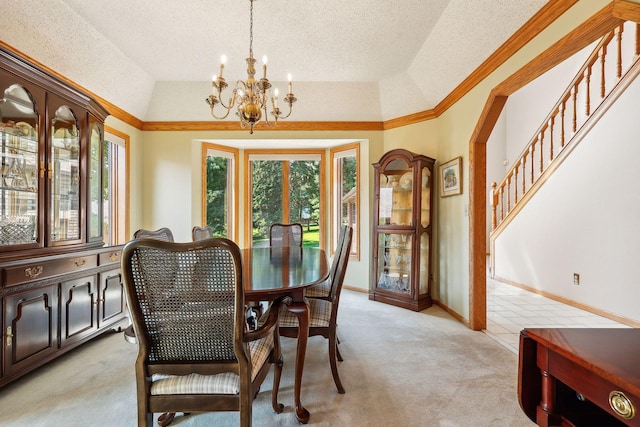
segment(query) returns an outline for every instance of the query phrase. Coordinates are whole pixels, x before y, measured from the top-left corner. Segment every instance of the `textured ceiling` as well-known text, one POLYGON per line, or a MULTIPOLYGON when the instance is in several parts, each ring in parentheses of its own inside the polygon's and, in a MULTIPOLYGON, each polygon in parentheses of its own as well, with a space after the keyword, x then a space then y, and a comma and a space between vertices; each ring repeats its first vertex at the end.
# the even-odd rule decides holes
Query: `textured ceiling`
MULTIPOLYGON (((255 0, 254 5, 254 55, 259 61, 265 53, 269 59, 269 78, 284 91, 287 72, 293 75, 295 92, 298 99, 291 120, 385 120, 433 108, 439 102, 545 4, 546 0, 327 0, 321 2, 297 0, 255 0)), ((0 39, 142 120, 209 120, 209 111, 203 100, 210 90, 211 75, 217 74, 221 54, 229 57, 224 73, 228 81, 244 78, 249 46, 249 0, 112 0, 108 2, 79 0, 23 0, 5 3, 0 20, 0 39)))

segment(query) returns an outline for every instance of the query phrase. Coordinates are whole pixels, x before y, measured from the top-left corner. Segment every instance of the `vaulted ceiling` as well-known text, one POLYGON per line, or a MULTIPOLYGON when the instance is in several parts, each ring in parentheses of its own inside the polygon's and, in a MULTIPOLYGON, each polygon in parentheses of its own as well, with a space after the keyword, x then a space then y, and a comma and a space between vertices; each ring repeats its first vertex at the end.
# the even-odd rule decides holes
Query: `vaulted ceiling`
MULTIPOLYGON (((383 121, 433 108, 456 87, 545 4, 546 0, 327 0, 321 2, 297 0, 255 0, 254 5, 254 55, 259 60, 267 54, 270 80, 284 92, 287 72, 293 75, 293 89, 298 99, 291 121, 383 121)), ((211 92, 211 76, 217 73, 222 53, 228 57, 225 74, 228 82, 246 78, 245 63, 249 48, 249 0, 112 0, 108 2, 79 0, 23 0, 4 3, 0 21, 0 40, 144 121, 191 121, 210 120, 209 110, 203 99, 211 92)))

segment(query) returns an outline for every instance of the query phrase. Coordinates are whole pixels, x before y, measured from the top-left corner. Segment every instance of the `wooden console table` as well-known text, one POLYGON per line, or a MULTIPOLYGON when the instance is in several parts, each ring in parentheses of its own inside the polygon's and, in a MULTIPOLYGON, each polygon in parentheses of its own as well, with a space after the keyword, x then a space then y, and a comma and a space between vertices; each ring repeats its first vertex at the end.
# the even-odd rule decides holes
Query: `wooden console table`
POLYGON ((535 329, 523 329, 520 335, 518 397, 521 408, 530 419, 541 426, 571 425, 578 426, 640 426, 640 338, 640 329, 545 328, 535 329))

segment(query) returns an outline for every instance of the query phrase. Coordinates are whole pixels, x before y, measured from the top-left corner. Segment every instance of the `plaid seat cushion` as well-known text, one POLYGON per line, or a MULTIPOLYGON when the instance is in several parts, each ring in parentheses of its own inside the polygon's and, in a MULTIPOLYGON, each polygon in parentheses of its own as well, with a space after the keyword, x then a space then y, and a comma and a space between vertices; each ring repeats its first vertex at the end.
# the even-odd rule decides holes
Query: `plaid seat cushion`
POLYGON ((264 364, 267 360, 274 346, 274 339, 272 334, 269 335, 261 339, 256 340, 249 343, 249 348, 251 356, 252 366, 252 381, 254 380, 260 369, 264 364))
POLYGON ((237 374, 233 373, 222 373, 215 375, 205 375, 193 374, 177 376, 169 375, 154 375, 152 378, 151 395, 186 394, 239 394, 239 378, 237 374))
MULTIPOLYGON (((177 376, 171 375, 162 375, 158 374, 152 376, 151 395, 184 394, 238 394, 240 390, 239 377, 236 373, 224 373, 213 375, 203 375, 193 374, 177 376)), ((249 343, 249 347, 252 363, 252 380, 254 380, 260 369, 267 360, 273 347, 273 334, 266 337, 249 343)))
POLYGON ((331 289, 329 281, 326 281, 322 283, 305 289, 305 296, 312 298, 321 298, 328 297, 330 293, 330 289, 331 289))
MULTIPOLYGON (((310 298, 307 301, 309 305, 310 315, 310 327, 328 327, 331 315, 332 303, 325 300, 310 298)), ((279 322, 280 327, 298 327, 298 321, 296 316, 283 307, 280 313, 279 322)))

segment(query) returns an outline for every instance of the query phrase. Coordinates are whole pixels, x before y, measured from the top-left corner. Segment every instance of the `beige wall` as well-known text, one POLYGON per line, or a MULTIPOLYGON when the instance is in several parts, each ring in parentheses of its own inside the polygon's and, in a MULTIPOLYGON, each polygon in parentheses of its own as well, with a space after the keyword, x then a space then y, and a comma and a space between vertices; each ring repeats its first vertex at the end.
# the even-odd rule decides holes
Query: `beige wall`
MULTIPOLYGON (((177 241, 187 241, 191 239, 191 229, 193 225, 202 224, 201 206, 202 182, 201 149, 203 140, 219 140, 248 139, 247 131, 210 132, 188 131, 136 132, 131 141, 131 233, 139 228, 157 229, 165 226, 171 228, 177 241)), ((383 132, 351 132, 255 132, 254 137, 258 139, 347 139, 360 141, 361 171, 361 203, 363 215, 361 219, 360 261, 351 261, 344 284, 368 291, 370 247, 371 211, 372 198, 370 181, 372 176, 371 164, 383 154, 383 132)), ((244 202, 241 189, 240 203, 239 234, 238 241, 242 247, 244 240, 244 202)), ((242 168, 244 151, 240 150, 240 189, 244 188, 245 172, 242 168)), ((112 127, 122 130, 118 123, 108 123, 112 127)), ((329 198, 328 193, 325 201, 328 214, 329 198)), ((327 190, 329 177, 327 172, 327 190)))
MULTIPOLYGON (((369 207, 369 214, 362 224, 361 261, 350 265, 345 284, 368 290, 370 246, 368 237, 371 229, 372 171, 370 164, 378 160, 383 153, 394 148, 403 148, 435 158, 441 163, 458 156, 463 157, 463 195, 444 198, 437 197, 436 204, 437 229, 434 234, 434 255, 437 259, 433 295, 461 316, 469 319, 469 219, 468 215, 469 195, 469 142, 490 90, 556 41, 607 4, 608 0, 581 0, 566 13, 437 119, 381 132, 265 132, 255 137, 285 139, 348 138, 368 141, 367 150, 362 151, 362 172, 367 171, 368 183, 363 182, 363 199, 369 207)), ((113 119, 108 119, 108 125, 131 135, 131 231, 141 227, 150 228, 168 226, 175 230, 177 239, 189 240, 191 226, 200 222, 200 152, 198 139, 235 139, 248 137, 246 132, 138 132, 113 119)))

